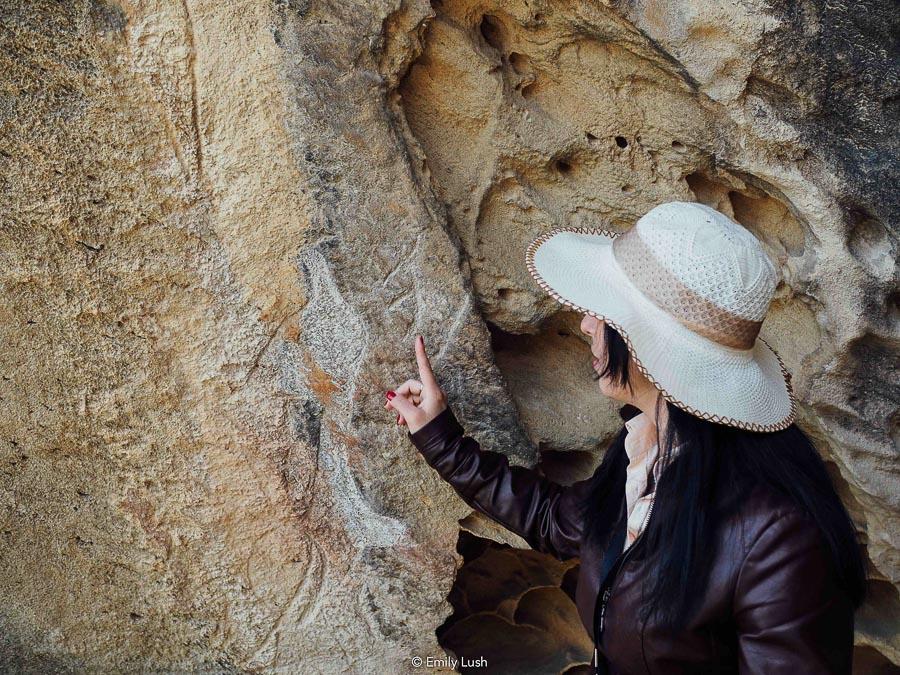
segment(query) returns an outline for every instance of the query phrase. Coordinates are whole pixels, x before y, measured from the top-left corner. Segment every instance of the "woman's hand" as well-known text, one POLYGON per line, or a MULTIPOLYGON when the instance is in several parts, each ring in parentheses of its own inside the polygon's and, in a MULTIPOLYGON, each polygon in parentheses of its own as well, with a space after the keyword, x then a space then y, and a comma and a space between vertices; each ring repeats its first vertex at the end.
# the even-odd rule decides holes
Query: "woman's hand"
POLYGON ((438 386, 425 351, 423 337, 418 335, 415 342, 415 349, 419 372, 420 380, 410 379, 387 393, 388 400, 384 407, 398 411, 397 424, 407 424, 410 433, 414 433, 447 408, 446 394, 438 386))

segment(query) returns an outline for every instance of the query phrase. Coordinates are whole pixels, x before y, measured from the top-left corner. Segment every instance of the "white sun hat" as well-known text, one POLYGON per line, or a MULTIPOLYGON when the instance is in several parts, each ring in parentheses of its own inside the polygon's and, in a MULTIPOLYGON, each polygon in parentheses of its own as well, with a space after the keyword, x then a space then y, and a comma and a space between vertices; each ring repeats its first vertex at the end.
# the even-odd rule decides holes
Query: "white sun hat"
POLYGON ((788 372, 779 356, 758 334, 777 285, 777 270, 754 235, 723 213, 700 203, 672 201, 656 205, 623 234, 595 228, 561 227, 535 238, 527 247, 525 257, 528 270, 542 288, 562 304, 608 323, 622 336, 637 367, 671 404, 705 420, 752 431, 769 432, 783 429, 793 424, 797 410, 788 372))

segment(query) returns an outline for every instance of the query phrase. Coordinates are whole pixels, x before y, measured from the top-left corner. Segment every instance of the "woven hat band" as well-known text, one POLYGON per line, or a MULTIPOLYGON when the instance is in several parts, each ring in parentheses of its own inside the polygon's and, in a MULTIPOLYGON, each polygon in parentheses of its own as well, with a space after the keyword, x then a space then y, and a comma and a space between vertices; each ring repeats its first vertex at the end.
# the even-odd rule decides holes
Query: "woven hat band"
POLYGON ((703 297, 688 287, 660 262, 652 250, 640 237, 634 228, 615 238, 612 243, 613 255, 626 276, 644 295, 690 330, 724 346, 741 349, 749 349, 753 347, 763 322, 750 320, 739 316, 703 297))

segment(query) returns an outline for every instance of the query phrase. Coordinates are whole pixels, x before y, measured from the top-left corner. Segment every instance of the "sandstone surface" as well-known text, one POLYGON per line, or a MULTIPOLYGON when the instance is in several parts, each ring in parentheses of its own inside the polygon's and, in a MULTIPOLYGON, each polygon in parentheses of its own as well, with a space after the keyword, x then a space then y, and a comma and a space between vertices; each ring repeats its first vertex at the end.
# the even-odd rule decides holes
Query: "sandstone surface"
POLYGON ((243 0, 239 3, 204 0, 1 0, 0 13, 0 670, 16 672, 413 672, 412 656, 444 658, 442 645, 490 650, 495 666, 524 639, 544 673, 580 664, 584 645, 566 591, 572 571, 549 561, 543 568, 520 539, 478 516, 422 461, 382 404, 384 390, 416 375, 412 338, 421 332, 458 418, 485 446, 566 483, 591 473, 618 421, 594 390, 578 318, 541 292, 523 266, 525 244, 561 224, 624 229, 658 202, 697 200, 726 212, 759 236, 781 268, 782 282, 762 335, 784 356, 801 403, 799 423, 814 436, 862 535, 872 583, 870 600, 857 616, 857 672, 888 672, 900 665, 900 491, 898 487, 900 308, 898 273, 900 110, 896 7, 890 0, 770 2, 377 0, 243 0), (460 529, 513 546, 479 548, 461 575, 460 529), (460 618, 439 636, 435 629, 455 610, 460 618))

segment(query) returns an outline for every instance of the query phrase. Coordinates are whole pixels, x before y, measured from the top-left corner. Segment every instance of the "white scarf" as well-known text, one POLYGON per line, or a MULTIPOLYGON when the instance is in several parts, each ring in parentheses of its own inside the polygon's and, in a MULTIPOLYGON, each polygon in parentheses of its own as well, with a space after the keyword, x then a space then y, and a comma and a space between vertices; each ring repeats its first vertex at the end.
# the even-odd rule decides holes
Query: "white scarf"
MULTIPOLYGON (((626 469, 626 483, 625 490, 627 513, 627 531, 623 551, 628 549, 646 525, 647 516, 655 494, 655 487, 662 472, 662 462, 657 462, 659 451, 657 440, 657 428, 644 412, 625 422, 627 433, 624 441, 625 449, 630 461, 626 469), (654 478, 654 490, 646 494, 651 470, 654 478)), ((672 451, 671 460, 680 448, 676 446, 672 451)))

